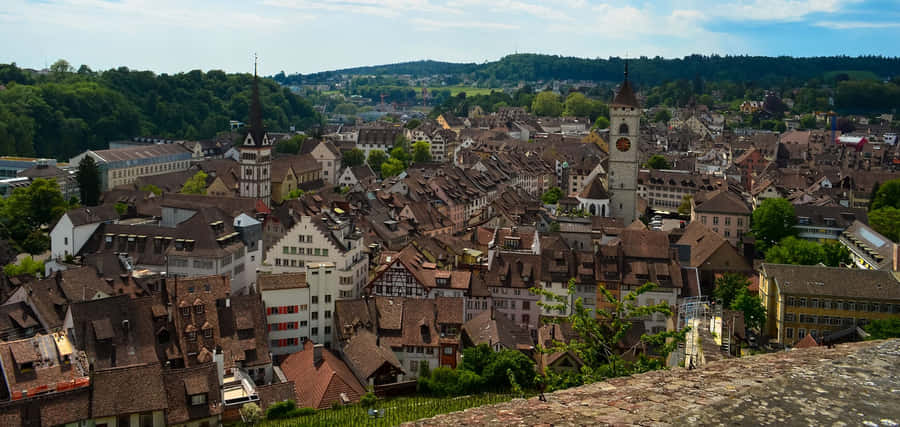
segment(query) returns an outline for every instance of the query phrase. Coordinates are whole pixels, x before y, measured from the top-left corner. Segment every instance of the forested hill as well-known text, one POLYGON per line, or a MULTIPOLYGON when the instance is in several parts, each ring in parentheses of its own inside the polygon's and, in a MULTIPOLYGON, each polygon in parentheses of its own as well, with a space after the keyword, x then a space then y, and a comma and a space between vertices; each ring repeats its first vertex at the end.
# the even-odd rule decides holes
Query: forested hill
MULTIPOLYGON (((900 73, 900 58, 873 56, 851 57, 844 56, 796 58, 786 57, 691 55, 683 58, 667 59, 659 57, 629 59, 629 65, 632 78, 645 85, 653 85, 672 80, 701 78, 707 81, 758 81, 777 82, 786 80, 805 81, 814 78, 822 78, 833 72, 865 72, 880 78, 890 78, 900 73)), ((431 61, 410 62, 397 64, 354 68, 303 75, 276 76, 276 80, 286 83, 312 83, 323 82, 336 75, 343 74, 410 74, 415 77, 438 74, 447 74, 482 82, 493 80, 500 83, 561 79, 593 81, 617 81, 621 79, 624 66, 624 58, 592 59, 535 54, 516 54, 507 56, 497 61, 480 64, 460 64, 431 61)))
MULTIPOLYGON (((0 64, 0 129, 0 155, 39 156, 66 159, 86 149, 106 149, 109 141, 143 135, 185 139, 205 139, 229 129, 229 120, 247 121, 252 80, 249 74, 229 74, 215 70, 204 73, 198 70, 171 75, 131 70, 124 67, 95 73, 84 65, 76 71, 62 60, 52 66, 50 72, 41 74, 21 69, 12 64, 0 64)), ((321 119, 308 102, 270 79, 260 79, 260 90, 265 125, 269 130, 286 131, 293 125, 299 130, 320 123, 321 119)))
POLYGON ((473 63, 456 63, 427 60, 372 66, 366 66, 320 72, 303 76, 299 74, 286 75, 283 71, 272 77, 281 84, 299 84, 323 81, 342 75, 409 75, 416 78, 442 74, 461 75, 473 72, 479 66, 473 63))

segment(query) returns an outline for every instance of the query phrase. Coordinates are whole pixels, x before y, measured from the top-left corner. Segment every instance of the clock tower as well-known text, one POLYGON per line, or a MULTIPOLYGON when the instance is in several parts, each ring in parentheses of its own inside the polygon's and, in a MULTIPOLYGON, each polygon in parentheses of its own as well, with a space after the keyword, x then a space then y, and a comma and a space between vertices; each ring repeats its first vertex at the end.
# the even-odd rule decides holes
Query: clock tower
POLYGON ((251 105, 250 110, 250 128, 239 150, 240 156, 240 174, 239 193, 241 197, 255 198, 261 200, 266 206, 270 206, 271 182, 270 172, 271 166, 271 156, 272 144, 263 126, 261 107, 259 97, 258 78, 256 74, 256 66, 254 63, 254 72, 251 105))
POLYGON ((624 80, 610 107, 609 154, 609 174, 608 179, 612 217, 622 218, 627 226, 637 218, 637 182, 638 174, 640 125, 641 109, 628 78, 628 65, 626 61, 625 67, 624 80))

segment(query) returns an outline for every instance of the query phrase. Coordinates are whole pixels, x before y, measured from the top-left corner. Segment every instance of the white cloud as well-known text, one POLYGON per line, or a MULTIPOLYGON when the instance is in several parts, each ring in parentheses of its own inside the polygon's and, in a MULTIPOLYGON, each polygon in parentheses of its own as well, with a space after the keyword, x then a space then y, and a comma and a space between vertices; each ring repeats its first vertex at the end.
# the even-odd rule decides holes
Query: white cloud
POLYGON ((860 21, 819 21, 813 24, 819 27, 837 30, 858 29, 875 29, 896 28, 900 28, 900 22, 882 22, 860 21))
POLYGON ((513 30, 521 28, 516 25, 495 22, 475 21, 458 21, 436 20, 416 18, 411 21, 418 30, 431 31, 447 29, 471 29, 494 30, 513 30))
POLYGON ((406 14, 415 13, 458 14, 459 10, 454 8, 436 4, 428 0, 263 0, 263 5, 312 11, 316 10, 371 15, 383 17, 398 17, 406 14))

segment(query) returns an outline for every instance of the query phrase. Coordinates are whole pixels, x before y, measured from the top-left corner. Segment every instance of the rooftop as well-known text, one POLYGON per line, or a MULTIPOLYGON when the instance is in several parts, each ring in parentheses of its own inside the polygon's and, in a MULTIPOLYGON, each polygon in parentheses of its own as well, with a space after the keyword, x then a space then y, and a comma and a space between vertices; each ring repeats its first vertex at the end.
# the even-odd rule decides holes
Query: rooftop
POLYGON ((900 411, 900 401, 895 396, 900 380, 892 371, 900 361, 900 340, 862 342, 837 346, 833 348, 818 347, 712 362, 697 371, 678 368, 619 378, 547 394, 547 403, 537 398, 523 399, 446 414, 408 424, 420 426, 448 426, 481 425, 498 426, 540 425, 733 425, 896 425, 900 411))

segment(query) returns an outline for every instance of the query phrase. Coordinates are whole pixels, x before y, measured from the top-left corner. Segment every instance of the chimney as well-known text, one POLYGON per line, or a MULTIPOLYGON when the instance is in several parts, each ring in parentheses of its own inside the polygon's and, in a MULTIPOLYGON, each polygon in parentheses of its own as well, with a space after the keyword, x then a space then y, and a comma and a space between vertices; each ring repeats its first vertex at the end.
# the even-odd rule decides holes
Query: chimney
POLYGON ((313 359, 315 365, 319 364, 322 360, 322 353, 324 346, 321 344, 314 344, 313 349, 313 359))
POLYGON ((217 372, 220 386, 222 385, 224 380, 224 355, 222 350, 220 346, 217 346, 214 350, 213 359, 216 364, 217 368, 217 372))
POLYGON ((900 271, 900 245, 893 243, 892 246, 892 271, 900 271))

